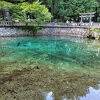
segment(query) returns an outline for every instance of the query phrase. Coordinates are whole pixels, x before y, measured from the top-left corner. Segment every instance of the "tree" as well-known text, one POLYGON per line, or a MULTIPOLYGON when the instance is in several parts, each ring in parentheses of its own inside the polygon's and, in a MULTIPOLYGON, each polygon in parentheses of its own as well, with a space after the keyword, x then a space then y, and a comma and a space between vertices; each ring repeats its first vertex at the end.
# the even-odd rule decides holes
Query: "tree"
POLYGON ((0 1, 4 1, 16 4, 18 3, 25 2, 25 0, 2 0, 0 1))
POLYGON ((19 10, 21 10, 19 6, 11 3, 10 2, 2 1, 0 3, 0 11, 1 15, 0 13, 1 17, 1 21, 2 19, 2 13, 3 9, 8 9, 10 12, 11 20, 13 21, 17 20, 22 21, 24 20, 24 17, 21 11, 19 10))
MULTIPOLYGON (((66 0, 68 1, 64 0, 54 0, 54 15, 55 19, 65 19, 63 20, 71 19, 71 18, 75 20, 78 20, 79 13, 94 12, 96 8, 97 6, 98 8, 98 2, 95 0, 66 0)), ((50 9, 52 6, 51 2, 49 1, 51 0, 44 0, 47 1, 45 5, 48 5, 46 6, 50 9), (48 3, 50 4, 47 4, 48 3)))
POLYGON ((22 3, 20 6, 22 10, 22 12, 30 15, 32 17, 28 20, 25 20, 30 22, 33 21, 34 23, 38 22, 39 23, 43 23, 47 22, 51 20, 51 13, 49 13, 48 9, 44 6, 46 5, 41 5, 41 3, 37 1, 35 2, 34 2, 31 4, 27 2, 22 3))
POLYGON ((100 0, 97 0, 97 1, 99 5, 97 8, 96 6, 95 13, 96 11, 94 20, 95 22, 99 21, 100 23, 100 0))
MULTIPOLYGON (((32 17, 36 19, 34 21, 39 20, 39 19, 42 19, 42 21, 46 19, 50 19, 51 15, 47 13, 49 13, 49 11, 51 12, 55 19, 58 19, 60 22, 62 18, 63 21, 66 21, 66 20, 75 20, 75 21, 78 21, 79 20, 79 13, 94 12, 96 11, 97 13, 96 14, 95 20, 97 20, 97 16, 99 16, 99 13, 100 13, 99 7, 100 8, 100 0, 67 0, 67 1, 66 0, 5 0, 6 1, 12 2, 13 4, 17 4, 17 5, 23 4, 23 5, 26 3, 27 3, 29 6, 33 8, 33 6, 36 6, 39 9, 37 10, 36 9, 34 10, 34 9, 31 9, 31 11, 28 10, 28 8, 30 9, 27 5, 24 6, 24 8, 21 7, 21 9, 18 11, 19 8, 20 8, 20 6, 16 6, 17 8, 16 9, 17 10, 17 13, 19 12, 20 14, 17 14, 17 15, 20 15, 23 16, 24 18, 23 13, 25 13, 25 11, 23 9, 27 9, 27 11, 26 12, 28 12, 29 14, 31 14, 32 17), (42 12, 40 12, 40 14, 42 16, 44 15, 44 17, 46 17, 46 18, 43 19, 43 18, 41 18, 40 16, 38 16, 39 17, 39 19, 38 18, 36 18, 37 17, 37 15, 40 15, 38 14, 39 11, 38 10, 40 10, 41 11, 39 8, 41 7, 41 9, 45 9, 47 14, 45 14, 45 11, 44 14, 42 12), (39 2, 42 2, 39 5, 45 5, 46 7, 36 6, 36 5, 38 5, 38 4, 35 5, 35 4, 32 3, 40 1, 39 2), (49 10, 48 12, 46 9, 48 8, 49 10), (48 18, 45 16, 48 15, 48 18), (55 6, 52 6, 52 4, 55 6), (21 11, 23 11, 22 14, 21 11), (37 13, 35 13, 35 10, 37 13), (52 1, 54 1, 53 3, 52 1), (32 11, 34 12, 32 13, 32 11), (52 8, 54 8, 52 9, 52 8), (35 15, 33 16, 33 15, 35 15), (18 8, 19 7, 19 8, 18 8), (46 8, 47 7, 47 8, 46 8), (20 11, 20 12, 19 11, 20 11), (33 13, 34 13, 34 14, 33 13)), ((13 12, 13 9, 12 9, 12 12, 13 12)), ((16 15, 16 12, 14 11, 16 15)), ((21 17, 20 19, 22 19, 21 17)), ((1 0, 0 3, 1 3, 1 0)), ((20 16, 17 16, 20 17, 20 16)), ((1 7, 1 6, 0 6, 1 7)), ((44 10, 43 10, 44 11, 44 10)), ((14 17, 13 18, 14 18, 14 17)))
MULTIPOLYGON (((36 22, 40 23, 44 23, 47 22, 51 20, 51 15, 48 10, 45 6, 46 5, 41 5, 41 3, 37 1, 32 3, 25 2, 21 3, 21 2, 17 4, 9 3, 11 2, 1 1, 0 4, 0 13, 2 13, 2 10, 6 8, 7 9, 10 11, 11 19, 12 21, 19 20, 20 21, 31 22, 38 23, 36 22), (30 15, 32 17, 29 19, 25 19, 25 13, 30 15)), ((2 20, 2 16, 1 15, 3 14, 0 14, 0 20, 2 20)), ((21 0, 23 1, 25 0, 21 0)))

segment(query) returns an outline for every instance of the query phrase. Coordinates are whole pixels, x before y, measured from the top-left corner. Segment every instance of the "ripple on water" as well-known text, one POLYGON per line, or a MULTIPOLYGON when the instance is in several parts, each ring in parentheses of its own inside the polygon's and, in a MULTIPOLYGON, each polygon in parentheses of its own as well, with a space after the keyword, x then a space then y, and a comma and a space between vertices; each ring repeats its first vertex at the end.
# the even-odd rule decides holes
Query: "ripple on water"
MULTIPOLYGON (((34 86, 30 85, 29 84, 29 88, 35 87, 37 90, 42 89, 43 92, 39 91, 35 91, 34 97, 35 96, 39 93, 39 95, 41 95, 44 100, 99 100, 100 96, 100 88, 98 85, 100 80, 99 75, 100 77, 100 45, 99 41, 97 41, 79 38, 61 37, 20 37, 16 38, 0 38, 0 67, 5 71, 0 71, 1 72, 10 72, 17 69, 20 70, 24 68, 34 68, 34 66, 38 66, 42 68, 43 66, 44 70, 39 70, 33 73, 32 71, 32 73, 38 75, 33 80, 36 83, 32 83, 34 86), (39 83, 44 84, 45 82, 46 88, 42 88, 42 86, 39 83), (61 76, 59 72, 60 71, 53 71, 56 69, 58 69, 62 71, 61 76), (54 69, 50 72, 50 69, 45 69, 48 68, 54 69), (39 87, 35 84, 37 84, 41 87, 39 87), (39 77, 41 77, 40 81, 39 77), (38 77, 39 80, 37 80, 38 77)), ((22 88, 25 82, 28 84, 25 80, 23 83, 21 80, 21 75, 17 80, 15 77, 15 81, 12 81, 11 80, 11 84, 5 83, 8 87, 6 88, 14 87, 12 88, 18 87, 18 84, 15 82, 18 82, 23 85, 19 88, 22 88), (13 86, 14 82, 17 84, 13 86)), ((6 77, 6 78, 8 83, 9 80, 8 73, 6 77)), ((13 77, 10 74, 10 78, 17 76, 14 73, 13 77)), ((5 77, 1 76, 0 77, 1 80, 5 78, 5 77)), ((24 78, 27 79, 27 77, 23 75, 24 78)), ((28 74, 29 78, 31 74, 28 74)), ((25 89, 28 89, 27 85, 25 89)), ((24 91, 25 88, 21 90, 24 91)), ((30 81, 32 77, 31 77, 29 81, 30 81)), ((19 90, 16 91, 20 91, 20 89, 19 90)), ((34 91, 34 90, 35 89, 31 90, 34 91)))

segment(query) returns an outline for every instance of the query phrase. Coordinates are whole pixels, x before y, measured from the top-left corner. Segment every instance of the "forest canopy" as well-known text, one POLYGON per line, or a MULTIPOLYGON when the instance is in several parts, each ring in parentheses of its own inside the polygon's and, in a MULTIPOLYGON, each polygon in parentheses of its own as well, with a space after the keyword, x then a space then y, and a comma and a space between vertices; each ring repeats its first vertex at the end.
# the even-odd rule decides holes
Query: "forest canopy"
MULTIPOLYGON (((100 18, 99 14, 100 12, 100 0, 66 0, 68 1, 64 0, 4 0, 0 1, 0 13, 2 13, 2 9, 6 8, 9 9, 11 17, 12 20, 16 20, 17 19, 21 21, 26 21, 26 22, 30 21, 35 22, 41 22, 39 23, 47 22, 51 20, 51 17, 58 20, 59 21, 63 21, 70 20, 79 21, 79 13, 94 12, 96 12, 94 20, 96 21, 98 20, 99 22, 100 18), (26 13, 26 16, 28 19, 30 15, 30 20, 25 20, 25 15, 26 13), (52 16, 51 15, 52 13, 52 16)), ((0 19, 2 19, 2 14, 0 14, 0 19)))
MULTIPOLYGON (((27 2, 21 2, 17 4, 16 4, 9 2, 4 1, 0 1, 0 18, 2 21, 2 13, 3 9, 8 9, 10 13, 11 20, 14 21, 16 20, 28 22, 40 23, 44 23, 50 21, 51 19, 51 14, 48 10, 45 5, 41 4, 41 2, 35 1, 31 3, 27 2)), ((21 1, 23 0, 19 0, 21 1)))

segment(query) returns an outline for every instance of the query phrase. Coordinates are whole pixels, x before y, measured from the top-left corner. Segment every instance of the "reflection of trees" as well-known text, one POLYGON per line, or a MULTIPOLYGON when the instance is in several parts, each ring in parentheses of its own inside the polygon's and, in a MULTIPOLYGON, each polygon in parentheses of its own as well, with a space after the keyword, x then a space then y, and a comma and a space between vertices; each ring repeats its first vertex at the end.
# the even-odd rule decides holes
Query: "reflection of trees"
POLYGON ((0 97, 6 98, 9 94, 9 97, 10 99, 14 97, 15 98, 19 98, 17 99, 24 100, 26 97, 26 100, 31 100, 33 98, 35 100, 44 100, 43 93, 44 91, 48 92, 52 91, 54 96, 55 100, 62 100, 63 97, 72 99, 73 100, 75 99, 73 98, 79 98, 79 96, 87 96, 85 95, 89 93, 89 88, 90 86, 96 89, 98 89, 98 85, 97 87, 98 81, 99 80, 96 76, 96 73, 94 78, 92 75, 91 75, 84 73, 75 71, 69 72, 65 72, 57 71, 53 69, 51 69, 35 67, 34 69, 29 69, 31 70, 24 69, 20 71, 14 71, 12 74, 8 75, 1 80, 2 82, 6 77, 6 81, 4 81, 4 84, 1 84, 0 89, 0 97))
POLYGON ((59 79, 59 82, 55 82, 60 84, 57 84, 56 89, 54 87, 54 91, 53 91, 55 96, 55 100, 61 100, 62 96, 66 97, 67 98, 72 98, 70 99, 74 100, 75 96, 78 100, 79 96, 85 96, 87 96, 85 95, 89 93, 88 87, 89 89, 89 86, 91 86, 97 89, 98 88, 97 83, 98 83, 93 77, 93 79, 85 75, 78 75, 78 72, 75 76, 75 73, 72 73, 71 75, 71 72, 69 76, 67 72, 66 74, 67 76, 64 77, 65 80, 62 79, 64 78, 60 78, 63 80, 60 81, 59 79), (67 80, 67 82, 65 85, 64 81, 66 80, 67 80))

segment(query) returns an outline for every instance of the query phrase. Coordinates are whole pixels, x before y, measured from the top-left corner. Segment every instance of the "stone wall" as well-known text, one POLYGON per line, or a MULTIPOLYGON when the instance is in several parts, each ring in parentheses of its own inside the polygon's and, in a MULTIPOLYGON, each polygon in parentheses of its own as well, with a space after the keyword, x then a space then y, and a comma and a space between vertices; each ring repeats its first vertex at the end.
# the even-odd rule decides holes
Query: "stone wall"
POLYGON ((26 30, 25 28, 25 30, 21 28, 12 27, 14 28, 10 27, 7 27, 3 28, 5 27, 0 27, 0 35, 1 37, 12 36, 33 36, 34 34, 33 35, 34 32, 30 30, 26 30))
POLYGON ((35 35, 39 36, 44 35, 50 36, 48 35, 52 36, 55 35, 62 36, 60 35, 65 36, 72 36, 83 37, 87 37, 88 36, 88 32, 89 32, 87 28, 76 28, 72 27, 74 28, 45 28, 38 31, 37 30, 37 34, 35 35))
POLYGON ((44 35, 49 36, 54 36, 52 35, 61 36, 70 36, 83 37, 87 37, 88 36, 88 32, 89 32, 87 28, 73 28, 75 27, 71 28, 44 28, 40 30, 37 31, 37 33, 35 31, 34 28, 35 27, 0 27, 0 36, 5 36, 3 37, 8 36, 31 36, 35 35, 35 34, 34 34, 35 32, 36 34, 37 37, 38 36, 46 36, 44 35))

